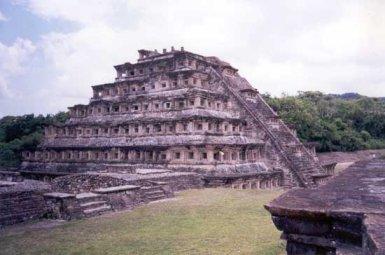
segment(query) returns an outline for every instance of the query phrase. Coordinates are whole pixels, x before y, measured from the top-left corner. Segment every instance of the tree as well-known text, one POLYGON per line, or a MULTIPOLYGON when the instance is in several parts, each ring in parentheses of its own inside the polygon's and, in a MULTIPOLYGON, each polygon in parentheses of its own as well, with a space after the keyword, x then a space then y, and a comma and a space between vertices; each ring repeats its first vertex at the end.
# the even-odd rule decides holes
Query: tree
POLYGON ((365 97, 357 94, 353 97, 352 96, 326 95, 319 92, 303 92, 299 92, 297 96, 290 96, 283 94, 280 98, 272 96, 268 94, 263 95, 264 98, 281 117, 285 122, 294 126, 301 141, 315 141, 319 143, 318 151, 334 151, 338 150, 347 151, 370 148, 385 148, 385 101, 374 98, 365 97))
POLYGON ((44 126, 55 123, 64 123, 68 118, 68 113, 60 112, 54 115, 49 115, 45 116, 41 115, 35 116, 32 114, 21 116, 7 116, 0 119, 0 166, 17 166, 21 161, 21 152, 24 150, 34 150, 41 141, 43 134, 44 126))

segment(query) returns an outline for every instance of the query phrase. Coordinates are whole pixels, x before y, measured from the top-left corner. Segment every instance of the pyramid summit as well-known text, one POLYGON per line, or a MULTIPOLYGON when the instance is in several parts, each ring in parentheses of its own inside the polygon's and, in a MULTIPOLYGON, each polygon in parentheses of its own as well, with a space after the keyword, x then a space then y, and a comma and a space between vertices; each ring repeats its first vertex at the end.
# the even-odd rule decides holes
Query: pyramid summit
POLYGON ((186 51, 183 47, 179 51, 172 47, 170 51, 138 50, 139 58, 136 63, 126 63, 114 66, 117 75, 114 82, 92 86, 93 94, 88 105, 79 104, 69 107, 70 118, 65 124, 46 126, 44 138, 36 151, 23 151, 23 169, 30 171, 42 170, 49 171, 83 172, 90 171, 113 171, 117 168, 122 169, 164 169, 181 172, 194 172, 207 176, 209 180, 242 177, 250 175, 263 176, 268 182, 260 182, 249 185, 267 185, 291 187, 312 187, 324 181, 329 176, 319 163, 315 154, 314 147, 308 147, 301 143, 295 132, 289 128, 263 99, 256 88, 238 74, 238 70, 228 63, 216 57, 207 57, 186 51))

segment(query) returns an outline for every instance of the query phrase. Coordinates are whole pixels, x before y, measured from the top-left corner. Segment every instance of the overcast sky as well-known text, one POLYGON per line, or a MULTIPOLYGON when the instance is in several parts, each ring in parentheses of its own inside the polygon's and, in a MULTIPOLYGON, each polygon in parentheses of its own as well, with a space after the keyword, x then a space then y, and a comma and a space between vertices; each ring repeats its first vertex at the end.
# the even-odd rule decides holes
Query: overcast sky
POLYGON ((137 61, 137 49, 158 49, 184 46, 186 50, 205 55, 216 55, 240 70, 240 74, 263 93, 267 92, 279 96, 283 92, 294 95, 297 91, 316 90, 328 93, 356 92, 370 96, 385 96, 385 1, 288 0, 284 1, 220 1, 206 0, 172 1, 78 0, 0 0, 0 116, 31 113, 54 113, 76 103, 87 103, 91 95, 91 85, 113 81, 115 76, 113 65, 137 61))

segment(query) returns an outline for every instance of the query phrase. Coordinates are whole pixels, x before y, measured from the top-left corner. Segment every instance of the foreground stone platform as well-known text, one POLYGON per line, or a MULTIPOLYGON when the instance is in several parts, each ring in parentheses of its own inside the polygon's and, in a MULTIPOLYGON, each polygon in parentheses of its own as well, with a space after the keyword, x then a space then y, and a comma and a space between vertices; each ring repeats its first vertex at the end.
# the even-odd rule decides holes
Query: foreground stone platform
POLYGON ((297 189, 289 191, 265 206, 272 215, 273 222, 279 230, 283 231, 282 237, 287 240, 287 254, 385 254, 385 160, 375 160, 358 162, 353 165, 324 185, 315 189, 297 189))

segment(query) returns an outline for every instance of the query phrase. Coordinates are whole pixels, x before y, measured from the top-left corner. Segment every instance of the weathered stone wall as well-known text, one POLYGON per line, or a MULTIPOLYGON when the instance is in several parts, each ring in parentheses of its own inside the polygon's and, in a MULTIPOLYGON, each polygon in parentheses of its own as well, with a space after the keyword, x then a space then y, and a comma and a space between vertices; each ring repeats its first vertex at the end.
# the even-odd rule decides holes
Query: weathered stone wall
POLYGON ((0 181, 7 181, 16 182, 23 181, 23 177, 18 172, 4 171, 0 171, 0 181))
POLYGON ((52 183, 53 190, 62 192, 75 193, 88 192, 100 188, 105 188, 109 187, 125 185, 129 184, 129 182, 125 180, 109 176, 105 176, 96 174, 72 174, 74 175, 69 175, 61 177, 55 178, 52 183))
POLYGON ((134 178, 114 177, 109 175, 97 174, 77 174, 64 176, 56 178, 51 182, 52 189, 59 192, 76 193, 87 192, 95 190, 99 188, 105 188, 126 185, 128 184, 142 186, 146 186, 150 185, 150 182, 166 182, 170 187, 172 191, 185 190, 183 189, 199 188, 203 187, 203 181, 201 175, 193 173, 184 173, 179 175, 175 174, 171 175, 167 175, 147 176, 134 178))
POLYGON ((358 162, 343 171, 323 185, 315 189, 293 189, 283 194, 265 206, 270 211, 275 226, 283 233, 282 237, 287 240, 286 250, 288 255, 307 254, 385 254, 385 204, 383 195, 385 190, 385 159, 358 162))
POLYGON ((187 189, 191 189, 202 188, 204 185, 204 183, 201 175, 193 173, 190 174, 185 174, 169 176, 165 175, 163 176, 161 175, 157 177, 155 177, 144 179, 132 180, 131 179, 130 184, 142 186, 149 182, 149 181, 162 182, 166 182, 172 191, 173 192, 187 189))
POLYGON ((42 217, 47 213, 47 208, 43 197, 43 193, 48 190, 48 186, 41 185, 37 182, 29 181, 24 184, 20 183, 16 185, 9 187, 4 187, 0 188, 0 227, 26 221, 37 219, 42 217))
POLYGON ((344 215, 336 215, 328 217, 321 214, 308 215, 308 217, 302 217, 294 216, 290 217, 286 216, 273 216, 272 218, 274 223, 278 229, 284 232, 284 237, 287 241, 287 245, 286 250, 288 255, 303 254, 336 254, 337 249, 344 250, 344 249, 353 251, 345 254, 356 254, 352 252, 362 246, 362 220, 360 215, 355 215, 351 213, 347 213, 344 215), (345 244, 346 247, 341 247, 341 244, 345 244))
POLYGON ((220 176, 204 176, 205 187, 223 187, 243 189, 271 189, 278 188, 282 187, 283 183, 283 174, 280 170, 275 172, 267 172, 248 174, 218 175, 220 176))
POLYGON ((105 194, 104 196, 107 200, 114 210, 128 209, 132 209, 136 206, 145 202, 142 192, 141 192, 139 188, 138 190, 131 190, 116 192, 105 194))
POLYGON ((44 193, 45 204, 47 209, 46 217, 54 219, 63 219, 67 220, 76 219, 84 217, 83 213, 77 200, 75 195, 71 194, 59 193, 44 193))
POLYGON ((23 170, 32 171, 43 171, 52 172, 77 173, 89 171, 98 171, 105 170, 106 168, 105 164, 99 162, 97 163, 89 163, 63 162, 59 163, 51 162, 30 162, 24 161, 22 164, 22 168, 23 170))
POLYGON ((6 193, 0 194, 0 226, 11 225, 17 223, 40 218, 46 213, 46 209, 43 197, 39 194, 33 191, 25 191, 23 192, 18 192, 6 193))

